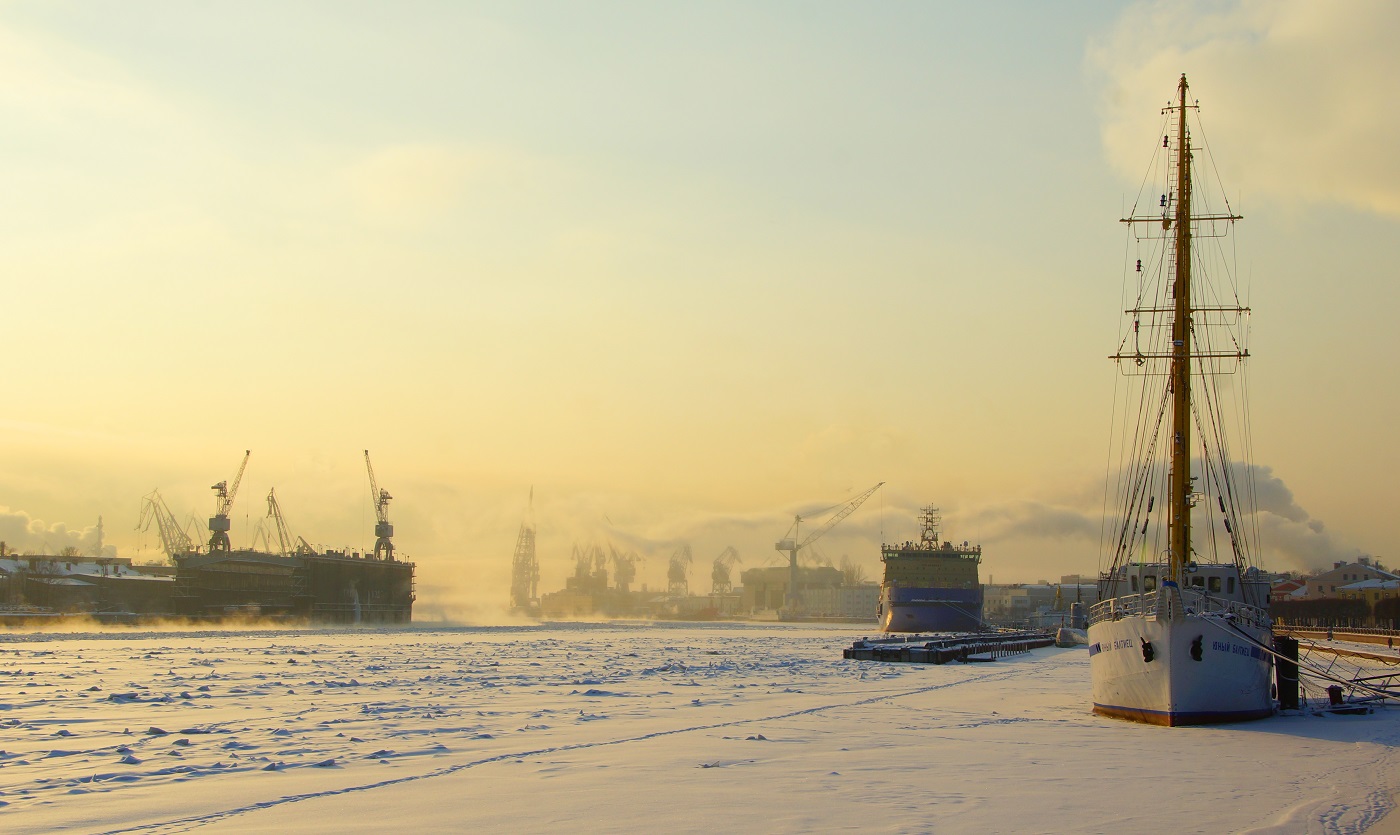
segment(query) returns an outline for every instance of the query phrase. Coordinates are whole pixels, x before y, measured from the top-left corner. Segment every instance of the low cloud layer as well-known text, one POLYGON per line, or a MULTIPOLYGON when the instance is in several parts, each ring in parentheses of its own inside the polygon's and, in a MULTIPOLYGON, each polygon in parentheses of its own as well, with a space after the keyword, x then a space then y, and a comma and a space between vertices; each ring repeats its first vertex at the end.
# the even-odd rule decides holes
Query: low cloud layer
MULTIPOLYGON (((1328 531, 1323 523, 1298 504, 1291 489, 1270 467, 1235 464, 1235 482, 1243 486, 1253 480, 1257 509, 1243 524, 1258 526, 1263 567, 1269 570, 1311 570, 1326 567, 1337 560, 1352 560, 1366 552, 1328 531)), ((1015 501, 972 508, 954 520, 961 527, 978 530, 984 544, 1004 549, 1016 543, 1040 543, 1052 551, 1058 548, 1078 548, 1081 553, 1097 553, 1103 526, 1101 509, 1079 504, 1059 504, 1031 501, 1015 501)), ((1042 570, 1048 575, 1056 570, 1053 565, 1042 570)))
POLYGON ((1099 535, 1100 522, 1082 510, 1032 501, 1017 502, 981 507, 969 514, 968 520, 976 529, 985 531, 989 541, 1024 538, 1047 538, 1059 540, 1070 539, 1092 541, 1099 535))

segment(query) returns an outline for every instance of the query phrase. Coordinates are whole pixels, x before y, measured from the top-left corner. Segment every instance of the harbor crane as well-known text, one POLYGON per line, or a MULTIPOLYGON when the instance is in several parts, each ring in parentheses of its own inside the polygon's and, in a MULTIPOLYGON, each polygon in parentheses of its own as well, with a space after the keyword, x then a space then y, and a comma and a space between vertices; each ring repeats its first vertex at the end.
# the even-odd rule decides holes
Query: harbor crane
POLYGON ((254 526, 253 532, 250 543, 250 550, 257 552, 261 543, 262 549, 262 553, 272 553, 273 549, 267 531, 266 519, 259 519, 254 526))
POLYGON ((144 497, 141 511, 137 526, 140 531, 148 530, 152 521, 156 523, 162 546, 168 557, 194 552, 196 548, 194 539, 184 531, 156 489, 144 497))
POLYGON ((201 522, 205 521, 198 515, 191 510, 181 530, 191 542, 198 541, 201 537, 201 522))
POLYGON ((712 569, 712 595, 720 595, 732 593, 731 569, 734 564, 742 561, 738 551, 732 546, 727 546, 714 561, 712 569))
POLYGON ((822 516, 834 510, 835 512, 822 526, 812 531, 803 539, 799 541, 800 525, 804 518, 800 515, 795 515, 793 524, 789 531, 790 536, 775 543, 775 550, 786 552, 789 556, 789 580, 786 598, 786 607, 790 613, 795 613, 800 609, 801 599, 798 590, 798 553, 822 537, 856 510, 885 483, 881 482, 857 496, 843 503, 809 515, 809 518, 822 516))
POLYGON ((539 602, 538 595, 539 567, 536 552, 536 530, 533 519, 533 486, 530 491, 530 496, 526 520, 521 524, 512 563, 512 579, 510 595, 510 604, 512 611, 531 613, 537 611, 539 602))
POLYGON ((267 496, 268 516, 274 520, 280 555, 284 557, 313 555, 317 551, 301 536, 293 537, 282 513, 275 494, 275 488, 271 488, 267 496))
POLYGON ((575 576, 583 580, 591 577, 595 579, 601 578, 605 586, 607 573, 607 556, 598 544, 592 543, 582 547, 575 543, 572 548, 572 558, 575 563, 575 576))
POLYGON ((630 591, 630 585, 636 577, 637 565, 641 560, 641 555, 630 549, 625 553, 619 551, 610 542, 608 546, 614 574, 614 588, 624 593, 630 591))
POLYGON ((692 561, 692 552, 689 544, 683 544, 671 556, 668 567, 668 594, 674 597, 683 597, 688 595, 688 576, 689 566, 692 561))
POLYGON ((215 515, 208 520, 208 527, 211 534, 208 546, 210 553, 226 553, 231 549, 228 533, 231 528, 229 515, 250 456, 250 450, 245 450, 245 456, 230 489, 227 481, 221 481, 210 488, 216 492, 217 508, 215 515))
POLYGON ((369 450, 365 450, 364 455, 370 483, 371 496, 376 512, 377 521, 374 532, 376 537, 374 559, 393 561, 394 546, 392 541, 393 533, 393 526, 388 520, 387 509, 392 496, 378 486, 370 458, 369 450))

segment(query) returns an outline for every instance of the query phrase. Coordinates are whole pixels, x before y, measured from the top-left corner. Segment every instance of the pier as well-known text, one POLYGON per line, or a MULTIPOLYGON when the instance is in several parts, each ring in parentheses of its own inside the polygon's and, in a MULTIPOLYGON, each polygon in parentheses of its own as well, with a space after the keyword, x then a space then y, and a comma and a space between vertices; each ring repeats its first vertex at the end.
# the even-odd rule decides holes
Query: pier
POLYGON ((965 662, 985 662, 1053 645, 1054 637, 1047 632, 984 632, 868 638, 862 638, 843 651, 844 659, 904 663, 943 664, 953 661, 965 662))
POLYGON ((1395 647, 1400 631, 1374 628, 1338 627, 1331 628, 1282 626, 1275 625, 1275 634, 1288 635, 1298 639, 1303 646, 1310 650, 1328 653, 1339 656, 1365 659, 1390 664, 1400 664, 1400 652, 1395 647), (1333 640, 1356 644, 1377 644, 1375 651, 1332 644, 1333 640))

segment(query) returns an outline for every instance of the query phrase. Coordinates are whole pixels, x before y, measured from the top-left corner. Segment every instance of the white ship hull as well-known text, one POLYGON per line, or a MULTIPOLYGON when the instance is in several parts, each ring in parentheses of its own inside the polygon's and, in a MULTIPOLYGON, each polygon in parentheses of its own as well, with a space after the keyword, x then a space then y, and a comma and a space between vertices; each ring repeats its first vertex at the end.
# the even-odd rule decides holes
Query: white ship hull
POLYGON ((1131 614, 1098 622, 1088 628, 1094 713, 1169 726, 1253 720, 1272 715, 1270 630, 1218 614, 1186 614, 1180 610, 1131 614), (1144 644, 1150 645, 1152 660, 1145 660, 1144 644))

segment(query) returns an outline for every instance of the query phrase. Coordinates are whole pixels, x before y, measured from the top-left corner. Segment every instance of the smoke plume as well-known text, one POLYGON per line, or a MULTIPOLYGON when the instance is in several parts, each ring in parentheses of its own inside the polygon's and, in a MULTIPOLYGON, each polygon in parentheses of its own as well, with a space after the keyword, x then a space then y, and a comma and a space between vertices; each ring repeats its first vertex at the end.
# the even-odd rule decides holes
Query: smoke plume
MULTIPOLYGON (((83 528, 69 528, 64 522, 49 524, 22 511, 0 506, 0 541, 5 543, 6 552, 24 555, 59 555, 67 548, 76 549, 76 554, 84 556, 98 556, 98 534, 96 525, 83 528)), ((116 556, 116 550, 113 546, 103 545, 100 556, 116 556)))

